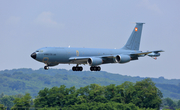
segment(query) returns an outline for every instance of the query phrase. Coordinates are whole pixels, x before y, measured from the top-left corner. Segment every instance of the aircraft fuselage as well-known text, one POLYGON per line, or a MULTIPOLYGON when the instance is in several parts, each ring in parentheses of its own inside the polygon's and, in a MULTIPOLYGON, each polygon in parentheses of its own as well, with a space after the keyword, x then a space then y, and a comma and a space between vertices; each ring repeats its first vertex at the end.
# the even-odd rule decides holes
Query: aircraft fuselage
MULTIPOLYGON (((36 57, 35 60, 42 62, 49 65, 49 66, 53 66, 59 64, 77 64, 73 62, 68 58, 74 57, 78 58, 79 57, 95 57, 99 56, 114 55, 115 58, 117 56, 115 55, 126 54, 132 53, 139 52, 141 51, 128 50, 116 49, 109 49, 91 48, 77 48, 59 47, 45 47, 38 49, 35 53, 36 57)), ((108 60, 104 60, 102 64, 109 63, 118 63, 114 60, 116 59, 110 59, 108 60)), ((87 64, 87 62, 86 62, 82 64, 87 64)), ((80 62, 79 64, 81 64, 80 62)))

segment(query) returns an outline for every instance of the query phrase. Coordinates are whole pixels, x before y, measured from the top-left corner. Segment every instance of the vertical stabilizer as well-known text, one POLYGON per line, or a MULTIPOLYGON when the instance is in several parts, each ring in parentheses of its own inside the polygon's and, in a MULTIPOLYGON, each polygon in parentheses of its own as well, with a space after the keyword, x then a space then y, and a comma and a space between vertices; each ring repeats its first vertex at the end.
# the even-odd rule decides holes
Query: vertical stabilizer
POLYGON ((123 48, 121 49, 135 50, 139 50, 140 42, 141 38, 142 28, 144 23, 136 23, 136 25, 133 30, 127 42, 123 48))

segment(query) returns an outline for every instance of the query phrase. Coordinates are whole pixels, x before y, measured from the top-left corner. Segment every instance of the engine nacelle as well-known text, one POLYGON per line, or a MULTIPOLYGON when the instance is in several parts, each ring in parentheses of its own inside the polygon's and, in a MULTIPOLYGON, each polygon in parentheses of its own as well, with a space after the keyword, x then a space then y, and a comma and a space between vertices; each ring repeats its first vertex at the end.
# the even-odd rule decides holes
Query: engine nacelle
POLYGON ((130 61, 131 59, 131 57, 127 55, 118 55, 115 57, 115 61, 118 63, 126 63, 130 61))
POLYGON ((156 57, 160 56, 160 53, 156 53, 152 52, 153 53, 149 53, 148 56, 152 57, 156 57))
POLYGON ((89 64, 87 65, 94 66, 99 65, 103 63, 103 60, 101 58, 91 57, 93 58, 89 58, 87 62, 89 64))

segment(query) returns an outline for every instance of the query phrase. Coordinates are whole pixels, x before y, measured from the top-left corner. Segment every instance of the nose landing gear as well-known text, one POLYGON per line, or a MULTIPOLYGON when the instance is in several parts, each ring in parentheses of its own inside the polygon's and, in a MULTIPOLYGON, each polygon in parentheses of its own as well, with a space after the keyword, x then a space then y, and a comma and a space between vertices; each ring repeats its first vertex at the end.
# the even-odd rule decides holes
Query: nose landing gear
POLYGON ((47 70, 50 68, 48 66, 44 66, 44 69, 47 70))

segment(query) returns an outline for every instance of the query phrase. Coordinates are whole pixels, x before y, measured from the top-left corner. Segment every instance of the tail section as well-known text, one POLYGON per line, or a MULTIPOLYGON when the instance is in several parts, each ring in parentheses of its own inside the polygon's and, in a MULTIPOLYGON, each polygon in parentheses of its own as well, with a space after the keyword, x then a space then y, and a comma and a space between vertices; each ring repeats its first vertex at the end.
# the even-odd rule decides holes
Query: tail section
POLYGON ((139 50, 140 42, 141 38, 142 28, 144 23, 136 23, 136 25, 134 29, 133 30, 133 31, 130 36, 127 42, 123 48, 121 49, 134 50, 139 50))

